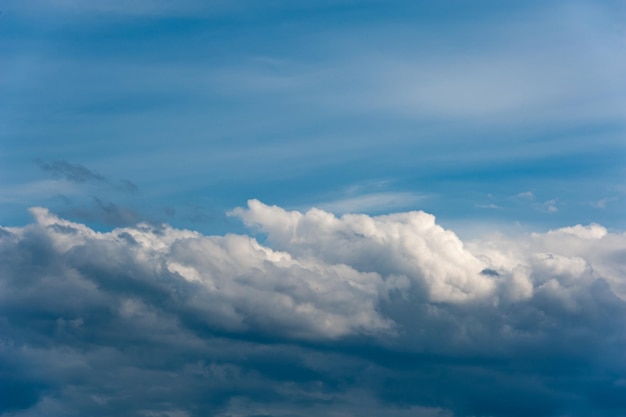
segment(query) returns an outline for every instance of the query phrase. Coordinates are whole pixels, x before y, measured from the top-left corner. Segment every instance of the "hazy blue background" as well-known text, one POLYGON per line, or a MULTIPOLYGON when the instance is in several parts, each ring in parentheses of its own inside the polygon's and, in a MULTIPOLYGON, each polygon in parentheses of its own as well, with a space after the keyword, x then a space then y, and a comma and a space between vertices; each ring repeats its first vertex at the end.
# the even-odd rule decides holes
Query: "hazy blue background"
POLYGON ((30 221, 25 208, 38 204, 100 228, 146 220, 162 221, 207 232, 222 232, 238 226, 222 214, 252 198, 290 208, 325 207, 336 212, 355 211, 373 213, 422 208, 450 226, 490 223, 491 227, 536 229, 596 221, 613 228, 623 228, 626 101, 625 9, 623 1, 479 2, 341 1, 291 2, 114 1, 98 2, 28 0, 3 2, 0 18, 0 53, 2 57, 0 150, 0 223, 15 226, 30 221), (103 179, 74 177, 71 170, 82 168, 103 179))

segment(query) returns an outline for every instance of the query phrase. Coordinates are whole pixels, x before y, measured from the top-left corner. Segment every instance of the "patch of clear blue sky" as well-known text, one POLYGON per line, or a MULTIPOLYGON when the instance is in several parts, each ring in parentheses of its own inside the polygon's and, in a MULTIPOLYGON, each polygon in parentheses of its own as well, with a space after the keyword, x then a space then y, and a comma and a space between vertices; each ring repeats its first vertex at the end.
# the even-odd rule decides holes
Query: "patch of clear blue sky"
POLYGON ((5 1, 0 18, 0 51, 2 58, 0 149, 0 224, 16 225, 28 222, 27 206, 40 205, 98 227, 103 207, 134 215, 123 218, 162 221, 207 232, 231 231, 233 224, 222 213, 252 198, 294 209, 322 205, 375 213, 421 208, 436 215, 443 223, 457 226, 473 222, 495 226, 520 222, 534 229, 593 222, 624 229, 626 104, 626 13, 622 1, 557 2, 369 1, 268 2, 132 1, 88 2, 5 1), (106 183, 75 183, 51 175, 34 162, 38 159, 82 165, 108 178, 106 183), (127 193, 112 185, 130 179, 141 192, 127 193))

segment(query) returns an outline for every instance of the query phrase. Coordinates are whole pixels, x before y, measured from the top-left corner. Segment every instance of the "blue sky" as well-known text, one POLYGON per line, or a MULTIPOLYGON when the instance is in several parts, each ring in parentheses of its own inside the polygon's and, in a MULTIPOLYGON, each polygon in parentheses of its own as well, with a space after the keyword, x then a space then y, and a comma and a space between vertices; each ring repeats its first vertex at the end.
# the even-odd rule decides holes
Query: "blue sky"
POLYGON ((71 215, 93 208, 93 199, 136 213, 137 219, 167 222, 208 232, 225 230, 223 213, 251 198, 291 208, 325 206, 333 209, 374 213, 423 208, 449 224, 473 222, 519 223, 532 230, 578 223, 600 222, 610 227, 623 228, 625 95, 624 10, 622 2, 531 2, 515 3, 409 2, 233 2, 113 2, 101 3, 27 1, 4 4, 1 47, 5 65, 2 87, 2 223, 16 225, 30 221, 25 208, 39 204, 71 215), (112 181, 130 180, 140 192, 130 194, 89 181, 79 184, 42 170, 35 160, 80 165, 112 181))
POLYGON ((0 378, 0 417, 67 416, 217 417, 376 416, 408 417, 617 416, 626 415, 626 218, 626 4, 622 1, 330 1, 6 0, 0 6, 0 378))

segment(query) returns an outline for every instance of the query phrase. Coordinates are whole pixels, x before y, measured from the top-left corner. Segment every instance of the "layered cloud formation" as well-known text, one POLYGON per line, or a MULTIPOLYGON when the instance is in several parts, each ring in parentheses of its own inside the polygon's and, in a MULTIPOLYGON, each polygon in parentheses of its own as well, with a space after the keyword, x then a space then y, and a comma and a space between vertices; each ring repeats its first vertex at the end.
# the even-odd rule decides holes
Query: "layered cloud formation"
POLYGON ((598 225, 578 226, 516 237, 497 235, 466 243, 436 223, 434 216, 420 211, 377 216, 347 214, 340 217, 318 209, 302 213, 253 201, 231 213, 262 234, 260 240, 248 235, 209 236, 164 225, 141 224, 102 233, 60 218, 41 208, 32 209, 36 222, 23 228, 0 228, 0 382, 5 395, 2 416, 68 415, 223 416, 365 415, 484 416, 541 415, 623 415, 626 410, 626 234, 612 233, 598 225))

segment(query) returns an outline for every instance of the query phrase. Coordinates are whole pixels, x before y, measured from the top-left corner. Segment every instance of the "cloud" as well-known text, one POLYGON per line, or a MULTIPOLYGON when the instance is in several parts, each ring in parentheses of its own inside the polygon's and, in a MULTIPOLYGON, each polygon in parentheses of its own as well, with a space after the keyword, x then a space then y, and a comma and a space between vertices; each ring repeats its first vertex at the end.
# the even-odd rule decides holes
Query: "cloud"
POLYGON ((124 226, 133 225, 139 223, 141 219, 140 215, 136 211, 111 202, 106 202, 95 196, 92 203, 89 207, 77 207, 68 209, 67 214, 74 218, 89 222, 97 222, 111 226, 124 226))
POLYGON ((626 233, 612 233, 600 225, 576 226, 516 237, 500 235, 464 242, 423 211, 374 216, 350 213, 338 217, 323 210, 289 211, 253 200, 230 213, 266 236, 259 240, 247 235, 210 236, 165 225, 140 224, 101 233, 79 223, 67 221, 42 208, 31 209, 36 222, 27 226, 0 228, 0 370, 2 389, 13 393, 0 409, 1 416, 76 415, 198 416, 203 415, 238 416, 346 415, 491 416, 623 415, 626 410, 623 351, 626 346, 626 233))
POLYGON ((55 176, 63 178, 69 181, 81 183, 93 181, 94 182, 106 182, 105 177, 79 164, 73 164, 63 161, 46 162, 38 158, 36 162, 42 170, 50 173, 55 176))
POLYGON ((427 196, 409 192, 374 192, 319 203, 314 206, 338 214, 349 213, 378 212, 410 208, 423 201, 427 196))
POLYGON ((381 273, 386 276, 398 276, 412 281, 427 291, 429 297, 435 301, 459 301, 478 298, 487 294, 493 289, 493 283, 478 274, 485 266, 470 253, 464 250, 462 242, 452 233, 435 224, 434 216, 421 212, 414 212, 373 217, 365 215, 345 215, 338 219, 333 215, 318 209, 313 209, 304 214, 297 212, 288 212, 276 206, 271 207, 254 200, 249 203, 249 210, 236 209, 233 213, 239 216, 249 225, 257 225, 267 234, 271 243, 282 250, 288 250, 297 256, 314 257, 326 262, 347 264, 362 270, 381 273))
POLYGON ((124 179, 119 181, 119 183, 118 187, 127 192, 134 194, 139 192, 139 187, 135 184, 129 180, 124 179))
POLYGON ((551 200, 546 201, 542 204, 536 204, 535 206, 537 210, 542 211, 546 211, 549 213, 554 213, 558 212, 557 201, 553 199, 551 200))
POLYGON ((490 203, 486 204, 477 204, 474 206, 478 208, 493 209, 502 209, 502 207, 493 203, 490 203))
POLYGON ((524 199, 533 200, 535 197, 534 193, 531 192, 531 191, 527 191, 525 192, 521 192, 516 195, 517 198, 524 199))
POLYGON ((117 183, 110 180, 104 176, 79 164, 74 164, 64 161, 59 161, 47 162, 41 159, 35 161, 40 168, 57 178, 61 178, 67 181, 77 183, 88 183, 105 184, 122 191, 133 193, 137 193, 139 189, 136 184, 126 179, 122 180, 117 183))
POLYGON ((606 197, 590 203, 591 206, 600 209, 605 209, 610 202, 616 201, 619 199, 615 197, 606 197))
MULTIPOLYGON (((531 12, 513 13, 510 21, 482 21, 476 28, 451 26, 450 31, 459 37, 463 36, 462 46, 451 42, 448 47, 430 50, 419 44, 412 43, 401 52, 402 44, 389 45, 388 50, 382 51, 367 65, 363 62, 358 63, 368 70, 359 69, 359 80, 368 80, 371 94, 366 100, 357 88, 345 99, 355 106, 371 106, 377 111, 387 111, 410 117, 422 117, 430 119, 463 121, 475 124, 505 125, 522 124, 561 126, 566 122, 624 120, 623 101, 618 91, 623 92, 626 85, 623 81, 625 63, 618 52, 623 50, 620 33, 623 29, 609 10, 592 3, 562 4, 543 9, 540 17, 531 12), (571 48, 571 39, 577 39, 579 48, 571 48), (603 100, 602 112, 595 108, 603 100), (456 30, 463 31, 461 36, 456 30)), ((348 77, 345 85, 352 85, 354 77, 348 77)))
POLYGON ((206 237, 194 232, 144 224, 131 228, 121 228, 105 234, 98 233, 81 224, 69 222, 52 215, 45 209, 36 208, 31 210, 37 221, 37 226, 18 231, 18 236, 29 233, 33 228, 44 232, 51 250, 77 268, 96 268, 102 277, 116 275, 141 295, 141 290, 167 292, 167 288, 154 287, 155 282, 176 283, 187 306, 196 306, 199 315, 206 315, 207 324, 226 330, 243 331, 250 329, 308 338, 333 338, 348 334, 390 329, 390 323, 382 319, 375 310, 376 298, 384 283, 378 274, 359 272, 345 265, 330 265, 294 258, 288 253, 275 251, 263 246, 248 236, 230 235, 222 237, 206 237), (138 280, 128 280, 129 269, 138 269, 138 280), (278 322, 285 326, 279 331, 278 322), (121 259, 129 264, 120 264, 121 259))

